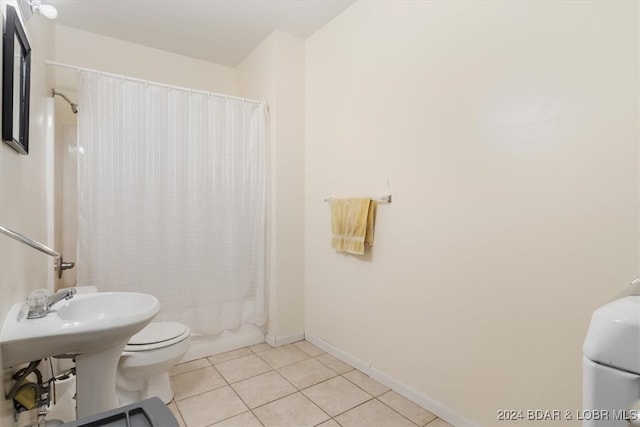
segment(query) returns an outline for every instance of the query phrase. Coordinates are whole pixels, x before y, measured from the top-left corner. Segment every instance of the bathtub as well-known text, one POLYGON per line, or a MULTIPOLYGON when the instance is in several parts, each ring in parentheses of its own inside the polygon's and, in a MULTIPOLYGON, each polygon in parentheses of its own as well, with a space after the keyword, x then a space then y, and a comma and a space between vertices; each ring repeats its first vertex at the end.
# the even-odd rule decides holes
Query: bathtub
POLYGON ((226 330, 216 334, 210 335, 206 335, 192 334, 190 348, 188 352, 180 362, 182 363, 225 352, 252 345, 259 344, 265 342, 265 334, 262 328, 252 325, 244 325, 234 330, 226 330))

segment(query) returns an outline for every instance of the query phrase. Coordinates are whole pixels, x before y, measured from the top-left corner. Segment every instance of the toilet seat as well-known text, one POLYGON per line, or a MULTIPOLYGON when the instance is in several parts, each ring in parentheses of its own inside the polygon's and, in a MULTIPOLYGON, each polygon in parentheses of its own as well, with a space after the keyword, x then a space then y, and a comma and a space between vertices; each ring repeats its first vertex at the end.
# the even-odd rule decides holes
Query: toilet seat
POLYGON ((126 352, 134 352, 147 351, 166 347, 181 342, 190 336, 190 329, 181 323, 173 322, 152 322, 130 339, 124 350, 126 352))

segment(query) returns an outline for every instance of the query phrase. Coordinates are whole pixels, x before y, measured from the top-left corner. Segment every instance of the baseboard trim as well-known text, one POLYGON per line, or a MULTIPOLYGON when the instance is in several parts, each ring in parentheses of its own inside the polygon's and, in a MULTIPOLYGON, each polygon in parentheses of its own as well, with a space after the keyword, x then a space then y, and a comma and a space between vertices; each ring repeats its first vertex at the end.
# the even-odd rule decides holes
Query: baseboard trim
POLYGON ((370 364, 359 359, 350 354, 339 349, 319 338, 313 335, 306 333, 305 339, 328 353, 368 375, 375 380, 390 388, 399 394, 436 415, 440 418, 456 427, 481 427, 442 404, 436 400, 398 381, 387 374, 375 368, 370 364))
POLYGON ((300 341, 305 339, 305 332, 293 334, 286 336, 281 337, 268 334, 265 337, 265 341, 269 344, 274 347, 279 347, 288 344, 300 341))

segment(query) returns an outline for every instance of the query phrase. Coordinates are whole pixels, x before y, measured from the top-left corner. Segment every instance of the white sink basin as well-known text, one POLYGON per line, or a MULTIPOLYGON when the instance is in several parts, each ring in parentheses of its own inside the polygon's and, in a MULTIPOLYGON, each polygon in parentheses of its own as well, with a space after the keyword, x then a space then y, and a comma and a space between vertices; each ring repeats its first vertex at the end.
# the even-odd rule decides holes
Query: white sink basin
POLYGON ((78 418, 90 416, 117 407, 115 387, 116 370, 120 356, 130 337, 140 331, 156 316, 160 309, 160 304, 157 298, 146 294, 122 292, 98 293, 77 294, 71 299, 55 303, 46 317, 35 319, 27 319, 28 309, 26 303, 15 304, 11 309, 0 334, 0 343, 4 368, 52 356, 72 356, 76 363, 76 410, 78 418))
POLYGON ((157 298, 146 294, 122 292, 110 292, 106 293, 76 294, 72 299, 59 302, 53 306, 50 312, 46 317, 38 319, 27 319, 27 308, 25 303, 17 304, 13 306, 7 318, 0 337, 3 364, 5 368, 51 356, 74 355, 100 352, 122 341, 127 340, 146 326, 159 311, 160 304, 157 298))

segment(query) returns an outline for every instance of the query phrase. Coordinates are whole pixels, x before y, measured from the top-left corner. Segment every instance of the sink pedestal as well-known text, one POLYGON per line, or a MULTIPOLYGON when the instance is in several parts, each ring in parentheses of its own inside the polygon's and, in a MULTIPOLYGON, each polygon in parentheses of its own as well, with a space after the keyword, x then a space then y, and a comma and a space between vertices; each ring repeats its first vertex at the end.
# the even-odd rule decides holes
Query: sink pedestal
POLYGON ((159 300, 151 295, 129 292, 77 293, 73 298, 55 303, 44 318, 28 319, 28 306, 24 302, 14 304, 5 319, 0 335, 0 346, 2 367, 9 368, 50 357, 74 357, 76 362, 76 414, 81 418, 118 407, 116 395, 116 376, 119 359, 129 339, 144 328, 160 311, 159 300))
POLYGON ((78 419, 118 407, 116 395, 116 373, 119 360, 128 340, 127 339, 106 350, 95 353, 80 354, 75 356, 76 368, 76 410, 78 419))

